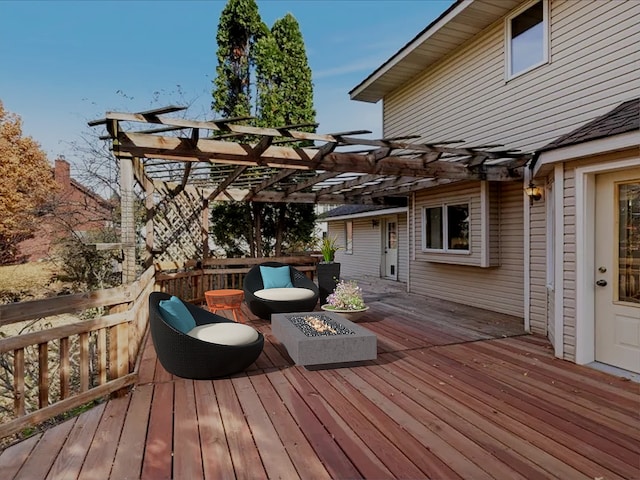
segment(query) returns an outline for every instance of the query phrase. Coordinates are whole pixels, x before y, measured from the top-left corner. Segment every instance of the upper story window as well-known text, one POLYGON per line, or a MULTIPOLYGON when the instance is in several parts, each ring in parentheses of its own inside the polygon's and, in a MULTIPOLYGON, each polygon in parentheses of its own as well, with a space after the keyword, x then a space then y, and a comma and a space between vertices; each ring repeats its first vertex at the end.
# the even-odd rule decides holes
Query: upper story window
POLYGON ((548 61, 548 13, 547 0, 538 0, 532 3, 527 4, 524 8, 517 11, 511 16, 507 18, 506 42, 507 46, 507 78, 511 78, 528 71, 548 61))
POLYGON ((437 251, 451 253, 469 253, 469 204, 456 204, 454 205, 445 205, 434 207, 425 207, 423 210, 423 250, 428 251, 437 251))

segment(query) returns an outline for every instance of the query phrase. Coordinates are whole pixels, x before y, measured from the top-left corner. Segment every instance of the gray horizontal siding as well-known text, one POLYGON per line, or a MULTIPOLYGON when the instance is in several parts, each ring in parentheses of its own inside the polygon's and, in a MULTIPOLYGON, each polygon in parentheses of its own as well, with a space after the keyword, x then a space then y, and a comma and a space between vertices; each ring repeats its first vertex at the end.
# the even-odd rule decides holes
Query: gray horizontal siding
MULTIPOLYGON (((524 301, 523 200, 523 196, 520 184, 501 184, 500 223, 502 238, 500 249, 500 267, 488 268, 419 261, 419 243, 411 246, 416 250, 416 260, 411 261, 410 276, 410 288, 413 293, 436 297, 456 302, 522 317, 524 313, 524 301)), ((416 236, 419 240, 419 224, 416 224, 416 236)), ((416 194, 416 210, 418 210, 418 196, 422 194, 416 194)), ((411 218, 413 222, 419 218, 417 214, 411 218)))
POLYGON ((504 22, 499 22, 436 66, 386 97, 384 101, 384 135, 421 134, 427 140, 463 139, 471 143, 503 143, 510 147, 531 150, 540 147, 622 102, 640 95, 638 51, 640 40, 640 2, 566 1, 554 0, 551 4, 551 63, 506 82, 504 78, 504 22))

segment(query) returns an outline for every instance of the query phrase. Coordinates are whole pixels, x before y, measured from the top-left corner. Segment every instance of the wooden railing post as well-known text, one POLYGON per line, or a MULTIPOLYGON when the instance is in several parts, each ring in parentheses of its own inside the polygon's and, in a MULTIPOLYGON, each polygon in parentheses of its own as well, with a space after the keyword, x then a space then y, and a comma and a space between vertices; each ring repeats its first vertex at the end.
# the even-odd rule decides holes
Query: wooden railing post
POLYGON ((14 409, 17 417, 23 416, 25 413, 25 384, 24 371, 25 367, 24 356, 24 349, 21 348, 14 351, 14 409))
POLYGON ((49 377, 48 354, 48 342, 38 344, 39 358, 39 408, 45 408, 49 402, 49 377))

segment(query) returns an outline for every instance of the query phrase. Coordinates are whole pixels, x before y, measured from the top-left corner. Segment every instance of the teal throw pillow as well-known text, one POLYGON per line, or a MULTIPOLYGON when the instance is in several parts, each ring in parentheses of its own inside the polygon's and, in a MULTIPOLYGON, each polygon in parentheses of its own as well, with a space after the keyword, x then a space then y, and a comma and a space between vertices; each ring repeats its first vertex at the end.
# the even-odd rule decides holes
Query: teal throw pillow
POLYGON ((173 296, 168 300, 163 300, 159 302, 159 308, 162 316, 166 322, 176 329, 186 334, 187 332, 196 327, 196 323, 192 315, 184 303, 177 296, 173 296))
POLYGON ((260 266, 260 270, 262 277, 264 289, 277 288, 294 288, 291 279, 290 270, 289 266, 276 267, 260 266))

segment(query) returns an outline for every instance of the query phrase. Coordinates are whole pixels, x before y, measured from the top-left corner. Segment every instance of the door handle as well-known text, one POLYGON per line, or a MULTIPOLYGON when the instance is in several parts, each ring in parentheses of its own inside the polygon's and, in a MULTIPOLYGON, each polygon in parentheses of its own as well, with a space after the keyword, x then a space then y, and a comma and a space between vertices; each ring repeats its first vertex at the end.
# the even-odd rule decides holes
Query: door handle
POLYGON ((599 279, 601 280, 596 281, 596 285, 602 287, 606 286, 607 285, 607 281, 603 279, 599 279))

